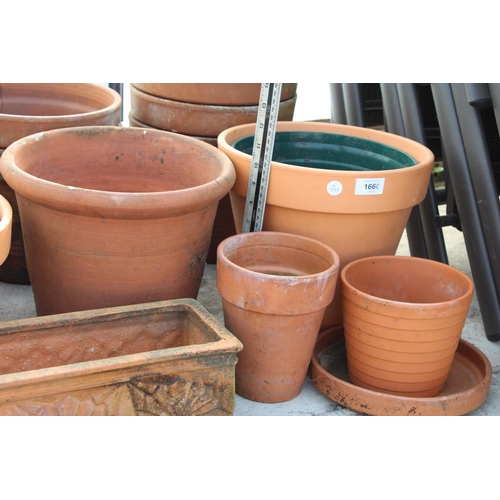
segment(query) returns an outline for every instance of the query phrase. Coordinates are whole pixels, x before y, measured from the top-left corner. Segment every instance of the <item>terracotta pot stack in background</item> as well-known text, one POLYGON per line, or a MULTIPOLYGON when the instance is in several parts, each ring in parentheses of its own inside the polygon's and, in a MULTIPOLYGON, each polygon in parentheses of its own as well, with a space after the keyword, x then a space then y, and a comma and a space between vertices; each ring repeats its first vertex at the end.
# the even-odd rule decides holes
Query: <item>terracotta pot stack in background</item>
MULTIPOLYGON (((217 146, 217 136, 226 129, 238 125, 256 122, 261 88, 261 83, 133 83, 130 87, 131 110, 129 116, 130 126, 154 128, 187 135, 217 146)), ((230 202, 229 195, 220 201, 215 221, 212 239, 207 260, 208 263, 215 263, 218 244, 227 237, 236 234, 230 202)), ((278 118, 281 121, 292 121, 297 97, 297 84, 293 83, 282 83, 281 101, 278 118)))
MULTIPOLYGON (((121 113, 122 100, 120 95, 113 90, 100 84, 28 83, 0 83, 0 157, 9 145, 22 138, 40 132, 61 128, 94 125, 120 125, 121 113)), ((0 175, 0 195, 4 196, 13 208, 12 241, 10 252, 4 264, 0 269, 0 281, 17 284, 31 284, 27 267, 20 219, 15 194, 0 175)))

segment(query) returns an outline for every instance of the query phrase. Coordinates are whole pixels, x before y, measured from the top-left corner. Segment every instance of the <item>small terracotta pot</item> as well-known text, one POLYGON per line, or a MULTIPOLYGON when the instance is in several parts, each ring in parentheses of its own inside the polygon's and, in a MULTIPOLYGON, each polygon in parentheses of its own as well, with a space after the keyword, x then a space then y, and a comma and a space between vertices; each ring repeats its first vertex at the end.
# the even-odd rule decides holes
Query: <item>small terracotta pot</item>
MULTIPOLYGON (((423 145, 403 137, 371 129, 320 122, 278 122, 263 224, 263 231, 279 231, 306 236, 323 242, 337 251, 340 258, 340 268, 352 260, 371 255, 386 255, 395 253, 413 207, 423 200, 426 194, 435 159, 431 151, 423 145), (292 145, 280 144, 280 132, 304 134, 302 139, 294 139, 292 145), (342 141, 327 148, 322 142, 325 136, 338 137, 342 141), (337 156, 348 151, 348 161, 355 163, 348 166, 336 163, 337 156), (386 161, 395 162, 397 168, 381 169, 386 161), (281 146, 285 146, 283 158, 277 157, 281 146), (317 159, 312 158, 319 151, 325 154, 317 159), (409 159, 414 163, 405 163, 409 159)), ((218 148, 228 155, 236 169, 236 182, 230 193, 236 231, 241 231, 245 206, 252 153, 235 149, 235 143, 246 138, 254 139, 255 125, 250 124, 229 128, 218 136, 218 148)), ((342 312, 338 280, 336 297, 325 313, 322 329, 342 324, 342 312)))
MULTIPOLYGON (((119 94, 110 88, 97 84, 76 84, 0 83, 0 148, 5 148, 22 137, 49 130, 68 127, 98 125, 119 125, 121 120, 121 110, 122 100, 119 94)), ((8 283, 23 284, 31 284, 27 268, 20 219, 15 194, 0 176, 0 194, 9 201, 13 209, 12 242, 10 253, 4 264, 0 269, 0 281, 8 283)))
MULTIPOLYGON (((225 129, 237 125, 256 122, 258 110, 258 105, 246 106, 219 106, 203 104, 194 104, 170 100, 150 95, 143 92, 131 85, 130 92, 131 113, 138 120, 155 128, 193 136, 216 137, 225 129)), ((290 99, 281 102, 278 114, 279 120, 292 120, 297 96, 295 95, 290 99)))
POLYGON ((31 136, 11 144, 0 160, 0 169, 6 181, 16 192, 24 235, 27 261, 38 315, 42 315, 179 298, 196 298, 201 281, 218 203, 233 185, 235 177, 234 169, 228 158, 217 149, 203 142, 168 132, 125 127, 83 127, 55 130, 31 136))
MULTIPOLYGON (((261 83, 132 83, 136 88, 148 94, 170 100, 196 104, 204 104, 228 106, 242 106, 257 105, 260 99, 261 83)), ((282 87, 280 100, 287 100, 292 98, 296 93, 297 83, 283 83, 282 87)))
POLYGON ((11 244, 12 220, 12 210, 11 206, 7 200, 2 196, 0 196, 0 265, 4 263, 9 253, 11 244))
POLYGON ((256 232, 236 235, 225 240, 218 247, 216 285, 222 298, 225 326, 243 343, 243 351, 239 353, 236 371, 236 392, 247 399, 263 402, 278 402, 290 400, 298 395, 303 385, 325 309, 333 299, 338 272, 339 262, 336 252, 324 244, 312 239, 290 234, 271 232, 256 232))
POLYGON ((472 299, 474 288, 473 281, 460 271, 452 267, 432 260, 401 256, 378 256, 360 259, 347 264, 341 272, 342 302, 349 377, 353 383, 364 388, 393 394, 417 397, 434 397, 443 390, 455 355, 472 299))

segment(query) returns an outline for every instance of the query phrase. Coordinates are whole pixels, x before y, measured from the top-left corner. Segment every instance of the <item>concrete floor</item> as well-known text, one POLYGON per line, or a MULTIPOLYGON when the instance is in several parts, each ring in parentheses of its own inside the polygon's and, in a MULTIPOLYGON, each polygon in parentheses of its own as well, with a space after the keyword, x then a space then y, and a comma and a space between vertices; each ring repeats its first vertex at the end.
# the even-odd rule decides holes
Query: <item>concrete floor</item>
MULTIPOLYGON (((351 416, 359 414, 337 404, 325 396, 306 378, 302 391, 295 399, 282 403, 269 404, 250 401, 237 395, 236 399, 235 416, 351 416)), ((470 342, 481 350, 489 359, 493 368, 493 379, 488 397, 484 404, 468 415, 500 415, 500 344, 489 341, 485 334, 476 298, 474 298, 463 333, 462 338, 470 342)), ((0 321, 4 321, 35 316, 35 308, 31 286, 0 283, 0 292, 2 299, 0 303, 0 321)), ((198 301, 223 323, 221 300, 215 286, 216 265, 207 265, 200 290, 198 301)), ((447 245, 450 264, 470 275, 470 270, 462 234, 454 228, 445 228, 445 238, 447 245)), ((397 254, 409 255, 407 239, 404 234, 397 254)))

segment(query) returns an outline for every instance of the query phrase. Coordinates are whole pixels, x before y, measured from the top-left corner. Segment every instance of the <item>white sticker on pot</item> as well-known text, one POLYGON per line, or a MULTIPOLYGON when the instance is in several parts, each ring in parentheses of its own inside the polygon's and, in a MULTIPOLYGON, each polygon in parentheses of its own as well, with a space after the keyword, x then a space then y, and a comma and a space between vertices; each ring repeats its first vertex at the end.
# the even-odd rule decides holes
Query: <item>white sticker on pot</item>
POLYGON ((341 183, 338 181, 332 181, 328 183, 327 187, 327 191, 330 195, 335 196, 339 195, 342 191, 343 187, 341 183))
POLYGON ((383 194, 384 188, 385 178, 380 178, 366 179, 356 179, 355 195, 378 195, 383 194))

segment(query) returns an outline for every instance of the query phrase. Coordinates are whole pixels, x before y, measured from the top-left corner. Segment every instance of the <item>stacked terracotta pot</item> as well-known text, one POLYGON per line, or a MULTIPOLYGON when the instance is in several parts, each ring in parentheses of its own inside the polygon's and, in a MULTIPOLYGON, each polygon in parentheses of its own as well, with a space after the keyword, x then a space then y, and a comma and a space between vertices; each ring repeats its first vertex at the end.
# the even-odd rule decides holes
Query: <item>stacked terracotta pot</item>
MULTIPOLYGON (((174 132, 193 137, 206 142, 216 147, 218 134, 233 126, 256 122, 261 88, 261 83, 132 83, 130 87, 130 96, 131 110, 129 116, 130 126, 152 128, 174 132)), ((218 244, 226 238, 236 233, 228 194, 220 201, 215 220, 212 240, 207 259, 207 263, 215 263, 218 244)), ((292 121, 297 97, 297 84, 285 82, 282 86, 280 107, 278 117, 279 121, 292 121)))
MULTIPOLYGON (((0 157, 7 147, 19 139, 37 133, 60 128, 95 125, 120 125, 122 100, 120 95, 112 89, 99 84, 70 84, 0 83, 0 157)), ((12 242, 10 252, 4 264, 0 269, 0 281, 8 283, 23 284, 31 284, 27 268, 21 225, 15 194, 0 175, 0 195, 4 196, 12 206, 13 213, 12 228, 12 242)))

